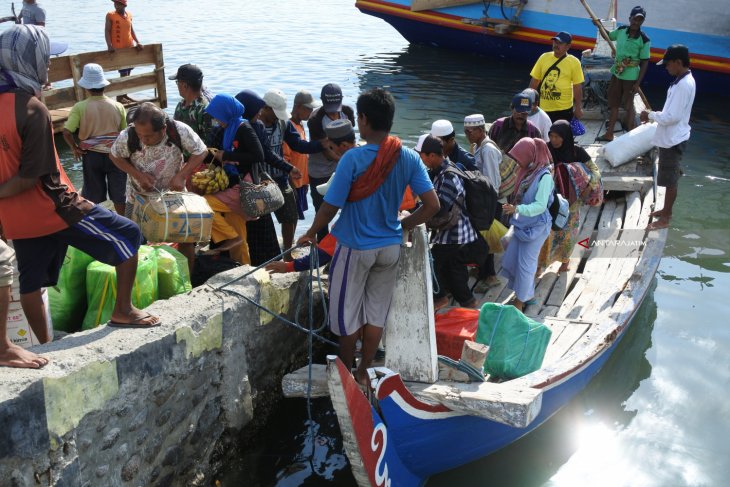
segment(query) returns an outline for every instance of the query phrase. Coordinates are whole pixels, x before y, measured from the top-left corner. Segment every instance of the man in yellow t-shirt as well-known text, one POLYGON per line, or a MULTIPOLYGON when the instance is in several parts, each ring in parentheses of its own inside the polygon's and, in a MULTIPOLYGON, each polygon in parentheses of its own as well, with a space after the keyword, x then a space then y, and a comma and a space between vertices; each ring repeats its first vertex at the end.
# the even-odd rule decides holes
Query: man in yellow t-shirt
POLYGON ((552 38, 553 48, 551 52, 544 53, 537 61, 530 74, 532 78, 529 87, 539 91, 541 102, 541 107, 549 116, 552 122, 563 119, 569 121, 583 116, 582 105, 583 92, 582 85, 584 78, 580 62, 575 56, 568 54, 572 41, 572 35, 566 32, 560 32, 552 38))

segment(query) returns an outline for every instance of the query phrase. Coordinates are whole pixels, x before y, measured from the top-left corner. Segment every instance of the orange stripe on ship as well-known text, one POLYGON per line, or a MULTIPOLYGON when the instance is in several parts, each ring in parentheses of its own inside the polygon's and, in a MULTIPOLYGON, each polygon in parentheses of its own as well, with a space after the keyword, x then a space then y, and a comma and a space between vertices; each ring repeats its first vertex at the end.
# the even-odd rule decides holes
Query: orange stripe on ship
MULTIPOLYGON (((357 0, 354 5, 361 10, 379 12, 424 23, 446 27, 468 32, 479 33, 489 33, 493 35, 540 44, 551 45, 554 32, 525 27, 522 27, 510 34, 496 34, 493 28, 464 24, 458 16, 432 11, 413 12, 406 6, 375 0, 357 0)), ((716 56, 697 54, 691 54, 692 67, 715 72, 730 74, 730 64, 727 59, 716 56)), ((580 50, 591 49, 595 46, 595 39, 579 36, 574 36, 572 46, 580 50)), ((656 62, 662 59, 665 49, 651 49, 651 61, 656 62)))

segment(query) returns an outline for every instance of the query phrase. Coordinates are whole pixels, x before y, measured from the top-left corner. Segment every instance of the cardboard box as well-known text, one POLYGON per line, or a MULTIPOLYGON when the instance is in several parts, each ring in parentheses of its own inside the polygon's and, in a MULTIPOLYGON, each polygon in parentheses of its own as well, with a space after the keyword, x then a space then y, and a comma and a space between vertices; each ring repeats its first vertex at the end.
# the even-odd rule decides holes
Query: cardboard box
POLYGON ((213 212, 204 197, 192 193, 184 192, 168 192, 164 193, 143 193, 135 195, 132 218, 140 227, 145 238, 150 242, 200 243, 209 241, 212 228, 213 212))
MULTIPOLYGON (((18 296, 18 301, 11 301, 8 311, 7 318, 7 335, 11 342, 24 348, 28 348, 32 346, 41 344, 32 330, 22 309, 18 296)), ((42 295, 48 321, 48 328, 52 338, 53 334, 48 294, 43 288, 42 295)))

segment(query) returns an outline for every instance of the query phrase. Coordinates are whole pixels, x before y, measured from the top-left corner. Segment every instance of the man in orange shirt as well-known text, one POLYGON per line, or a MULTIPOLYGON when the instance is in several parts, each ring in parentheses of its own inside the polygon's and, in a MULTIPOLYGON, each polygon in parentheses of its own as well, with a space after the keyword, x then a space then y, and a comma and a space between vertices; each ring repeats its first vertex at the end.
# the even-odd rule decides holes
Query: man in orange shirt
MULTIPOLYGON (((295 167, 299 169, 302 174, 301 178, 297 180, 292 179, 291 183, 295 193, 297 205, 298 219, 304 221, 304 211, 308 210, 307 199, 307 195, 309 182, 308 171, 308 166, 309 154, 297 152, 291 149, 288 144, 284 143, 283 150, 284 159, 295 167)), ((303 122, 308 120, 312 113, 313 109, 321 105, 307 90, 301 90, 295 96, 290 118, 288 122, 289 126, 287 131, 295 130, 299 135, 300 139, 306 141, 306 134, 303 126, 303 122)))
MULTIPOLYGON (((142 50, 143 46, 138 40, 132 25, 132 14, 126 11, 127 0, 113 0, 115 11, 108 12, 106 16, 105 35, 108 50, 111 54, 117 50, 115 49, 136 47, 137 50, 142 50)), ((120 76, 129 76, 132 68, 119 70, 120 76)))
MULTIPOLYGON (((46 81, 50 52, 50 44, 44 28, 30 25, 16 25, 0 33, 0 113, 5 114, 0 119, 0 219, 5 237, 13 241, 18 264, 21 305, 31 327, 42 343, 51 341, 40 288, 56 285, 68 245, 78 248, 100 261, 116 267, 118 293, 110 325, 143 328, 160 325, 160 319, 134 307, 130 300, 137 267, 137 250, 141 243, 141 231, 133 222, 87 200, 77 194, 60 163, 55 147, 50 112, 40 100, 41 88, 46 81)), ((20 356, 16 348, 9 347, 4 336, 0 340, 0 365, 38 368, 48 361, 20 356)), ((0 311, 8 294, 0 289, 0 311)))

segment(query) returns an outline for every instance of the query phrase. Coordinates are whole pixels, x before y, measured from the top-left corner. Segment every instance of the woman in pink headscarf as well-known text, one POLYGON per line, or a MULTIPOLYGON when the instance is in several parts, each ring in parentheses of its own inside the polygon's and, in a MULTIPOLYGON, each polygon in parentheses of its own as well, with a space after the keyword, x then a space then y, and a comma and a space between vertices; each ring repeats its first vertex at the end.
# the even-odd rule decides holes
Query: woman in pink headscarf
POLYGON ((510 202, 503 205, 503 214, 511 215, 509 223, 513 227, 514 235, 503 255, 501 275, 508 279, 507 287, 515 292, 516 297, 513 303, 516 308, 521 310, 534 298, 534 282, 540 250, 549 235, 552 222, 548 209, 553 199, 554 184, 551 172, 552 160, 547 144, 540 138, 523 138, 518 141, 508 154, 520 166, 514 193, 510 196, 510 202))

